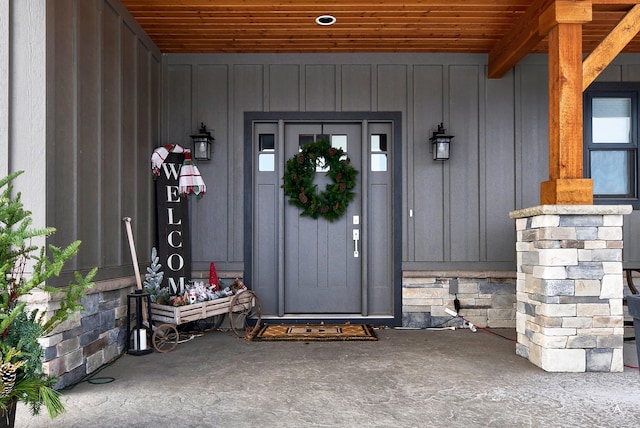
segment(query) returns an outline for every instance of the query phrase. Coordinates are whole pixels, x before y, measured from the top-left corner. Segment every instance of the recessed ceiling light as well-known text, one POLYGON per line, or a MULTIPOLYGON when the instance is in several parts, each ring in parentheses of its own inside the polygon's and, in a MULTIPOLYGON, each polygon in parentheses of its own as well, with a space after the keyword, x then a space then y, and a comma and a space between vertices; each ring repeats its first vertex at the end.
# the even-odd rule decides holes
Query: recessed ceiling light
POLYGON ((336 22, 336 18, 334 16, 330 15, 322 15, 317 17, 315 21, 318 25, 327 26, 332 25, 336 22))

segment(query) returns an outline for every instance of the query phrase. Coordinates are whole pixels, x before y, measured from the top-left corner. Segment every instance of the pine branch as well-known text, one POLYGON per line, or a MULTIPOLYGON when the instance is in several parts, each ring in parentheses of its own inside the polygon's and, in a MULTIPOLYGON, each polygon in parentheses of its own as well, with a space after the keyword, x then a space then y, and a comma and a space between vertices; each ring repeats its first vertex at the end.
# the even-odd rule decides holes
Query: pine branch
POLYGON ((43 349, 38 340, 42 336, 49 333, 76 312, 84 309, 80 302, 85 291, 92 286, 97 269, 93 269, 84 276, 77 272, 67 287, 59 288, 46 285, 47 280, 60 275, 66 262, 76 255, 81 241, 76 241, 63 248, 54 246, 42 247, 32 244, 35 238, 45 238, 55 232, 54 227, 32 228, 31 212, 24 209, 19 192, 14 196, 11 181, 23 172, 19 171, 0 179, 0 188, 4 189, 0 195, 0 360, 11 363, 14 367, 18 366, 16 380, 11 392, 0 397, 0 410, 6 407, 10 400, 16 399, 28 405, 36 415, 44 404, 52 418, 63 412, 64 408, 57 392, 52 389, 55 379, 43 373, 42 366, 43 349), (59 309, 53 309, 51 319, 45 320, 47 313, 36 309, 30 310, 20 298, 30 293, 36 288, 48 293, 60 296, 59 309), (32 275, 23 275, 27 262, 32 266, 32 275))
POLYGON ((64 289, 45 287, 45 291, 65 292, 64 299, 60 301, 60 307, 56 312, 53 317, 43 324, 43 331, 44 335, 48 334, 60 324, 68 319, 73 313, 84 310, 80 300, 85 291, 93 286, 93 279, 97 272, 97 268, 93 268, 84 278, 80 273, 75 272, 75 281, 70 282, 68 286, 64 289))

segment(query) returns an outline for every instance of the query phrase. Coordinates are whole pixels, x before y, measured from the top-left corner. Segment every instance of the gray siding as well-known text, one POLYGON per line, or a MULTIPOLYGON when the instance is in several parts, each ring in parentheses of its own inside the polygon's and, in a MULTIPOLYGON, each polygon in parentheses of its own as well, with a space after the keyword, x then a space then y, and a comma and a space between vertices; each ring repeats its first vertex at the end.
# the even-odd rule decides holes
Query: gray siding
MULTIPOLYGON (((221 55, 166 55, 163 67, 168 78, 164 81, 167 96, 163 100, 163 143, 186 142, 202 120, 216 130, 215 154, 210 162, 200 162, 199 167, 208 186, 207 196, 201 201, 190 204, 194 230, 205 231, 194 235, 194 270, 206 270, 209 262, 214 260, 221 269, 242 269, 243 217, 243 113, 249 111, 400 111, 403 115, 403 239, 403 270, 444 269, 515 269, 515 230, 508 211, 539 204, 539 184, 548 179, 548 107, 546 55, 530 55, 501 80, 486 79, 486 55, 378 55, 372 54, 350 55, 221 55), (454 137, 451 161, 440 163, 432 162, 428 138, 441 120, 454 137)), ((639 56, 624 55, 605 71, 601 79, 638 80, 640 76, 639 56)), ((640 219, 634 214, 626 220, 627 255, 640 260, 640 251, 631 238, 640 226, 640 219)))
MULTIPOLYGON (((163 100, 163 143, 186 142, 202 121, 215 130, 215 152, 210 162, 200 162, 199 167, 208 186, 207 196, 201 201, 190 203, 194 229, 205 232, 193 235, 194 270, 206 270, 209 262, 214 260, 221 269, 242 269, 243 217, 243 112, 251 111, 401 111, 403 115, 404 152, 403 167, 404 208, 403 260, 407 269, 454 268, 476 268, 481 264, 487 268, 514 269, 515 231, 507 212, 517 207, 516 200, 526 199, 517 193, 524 188, 537 196, 540 180, 523 185, 516 173, 516 155, 521 152, 519 134, 538 135, 546 141, 545 115, 541 130, 523 131, 515 121, 518 111, 536 107, 521 96, 517 83, 536 94, 546 94, 546 81, 537 64, 520 66, 525 72, 513 72, 498 81, 486 80, 486 55, 166 55, 164 64, 166 96, 163 100), (455 137, 450 162, 433 163, 427 140, 440 121, 455 137)), ((546 99, 540 99, 538 107, 546 112, 546 99)), ((529 111, 521 111, 525 121, 531 117, 529 111)))
POLYGON ((483 160, 479 164, 481 194, 491 195, 491 199, 485 198, 480 198, 480 212, 485 214, 488 210, 492 215, 481 216, 480 235, 480 254, 485 256, 487 260, 510 260, 513 256, 513 248, 503 244, 512 240, 515 236, 512 229, 505 227, 509 223, 506 218, 509 209, 516 205, 516 173, 515 168, 516 154, 515 134, 516 128, 514 120, 515 114, 515 101, 514 75, 510 74, 501 79, 486 80, 487 100, 491 100, 491 104, 483 104, 487 123, 492 125, 484 128, 484 144, 480 144, 479 158, 483 160))
MULTIPOLYGON (((100 266, 103 279, 130 274, 130 260, 121 220, 124 215, 132 216, 139 257, 144 263, 155 237, 153 186, 147 162, 154 147, 171 142, 189 146, 190 136, 203 121, 216 135, 213 160, 198 164, 209 187, 205 199, 191 202, 194 270, 206 270, 210 261, 216 261, 221 269, 243 269, 244 216, 243 195, 243 113, 247 111, 399 111, 403 113, 402 208, 402 257, 404 270, 441 269, 515 269, 515 233, 508 211, 539 204, 539 183, 547 179, 548 163, 547 130, 547 72, 545 55, 530 55, 501 80, 486 79, 486 55, 421 54, 255 55, 165 55, 161 65, 159 52, 118 1, 59 0, 48 6, 48 44, 47 131, 47 224, 59 229, 52 242, 62 244, 74 238, 83 240, 82 250, 70 270, 100 266), (430 160, 429 136, 441 120, 454 137, 451 160, 440 164, 430 160)), ((637 55, 623 55, 602 74, 600 81, 640 81, 640 60, 637 55)), ((635 212, 625 219, 625 260, 640 260, 640 247, 633 239, 640 228, 640 216, 635 212)))
POLYGON ((538 205, 540 201, 540 183, 548 179, 548 113, 547 66, 544 64, 520 65, 516 67, 515 91, 516 163, 516 208, 521 208, 538 205))
POLYGON ((47 91, 48 136, 47 149, 49 160, 47 171, 47 224, 58 229, 51 242, 60 246, 74 239, 81 239, 82 245, 78 257, 66 267, 70 270, 99 266, 99 279, 132 275, 131 259, 122 220, 123 215, 132 217, 139 262, 146 266, 155 235, 155 205, 152 197, 153 183, 149 165, 150 156, 159 139, 160 84, 161 60, 158 50, 119 2, 103 1, 60 0, 50 4, 47 12, 49 55, 48 73, 52 74, 47 91))

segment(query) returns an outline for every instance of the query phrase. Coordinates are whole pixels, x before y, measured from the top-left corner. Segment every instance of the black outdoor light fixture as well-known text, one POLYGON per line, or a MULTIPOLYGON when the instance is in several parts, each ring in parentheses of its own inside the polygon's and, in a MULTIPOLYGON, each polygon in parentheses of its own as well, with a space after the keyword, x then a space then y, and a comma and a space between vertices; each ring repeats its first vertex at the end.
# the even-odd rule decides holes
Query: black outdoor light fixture
POLYGON ((433 136, 429 139, 432 143, 433 160, 442 161, 450 159, 450 144, 454 136, 446 134, 446 130, 443 126, 443 123, 439 123, 437 131, 433 132, 433 136))
POLYGON ((212 151, 212 144, 215 140, 207 129, 205 124, 201 123, 200 129, 198 133, 190 136, 193 141, 193 158, 197 160, 210 160, 212 151))

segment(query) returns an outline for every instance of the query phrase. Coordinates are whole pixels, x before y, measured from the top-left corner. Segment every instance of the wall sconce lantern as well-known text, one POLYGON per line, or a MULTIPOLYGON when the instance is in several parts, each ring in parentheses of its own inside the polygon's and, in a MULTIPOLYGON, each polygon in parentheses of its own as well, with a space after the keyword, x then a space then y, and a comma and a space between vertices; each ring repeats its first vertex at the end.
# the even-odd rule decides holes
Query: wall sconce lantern
POLYGON ((190 136, 193 141, 193 158, 197 160, 210 160, 212 151, 212 144, 215 140, 207 129, 205 124, 201 122, 201 127, 198 133, 190 136))
POLYGON ((447 135, 446 130, 443 126, 443 123, 439 123, 437 131, 433 132, 433 136, 429 139, 432 143, 433 160, 443 161, 450 159, 450 146, 451 140, 455 137, 452 135, 447 135))

